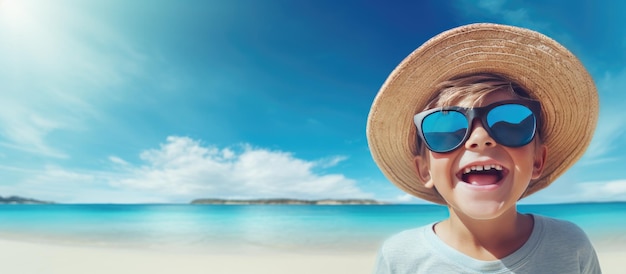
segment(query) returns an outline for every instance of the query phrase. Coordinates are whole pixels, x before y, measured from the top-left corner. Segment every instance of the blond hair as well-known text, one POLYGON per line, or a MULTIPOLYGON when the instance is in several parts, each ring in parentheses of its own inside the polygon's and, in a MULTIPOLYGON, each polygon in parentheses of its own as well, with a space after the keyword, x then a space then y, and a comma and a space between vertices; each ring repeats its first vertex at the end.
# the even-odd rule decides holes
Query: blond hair
POLYGON ((517 84, 502 76, 490 73, 478 73, 480 74, 461 75, 441 83, 436 87, 439 91, 429 102, 424 110, 440 107, 456 105, 458 106, 463 105, 472 106, 489 94, 498 91, 508 91, 514 96, 523 99, 532 99, 524 89, 517 84))

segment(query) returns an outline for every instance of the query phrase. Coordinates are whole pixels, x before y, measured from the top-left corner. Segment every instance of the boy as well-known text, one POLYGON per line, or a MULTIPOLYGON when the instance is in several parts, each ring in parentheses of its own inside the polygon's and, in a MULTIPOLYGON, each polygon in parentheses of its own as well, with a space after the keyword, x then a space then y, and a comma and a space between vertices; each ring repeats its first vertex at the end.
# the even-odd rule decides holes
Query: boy
POLYGON ((577 58, 557 42, 537 32, 510 26, 482 23, 463 26, 442 33, 429 40, 407 57, 389 76, 374 101, 368 118, 367 135, 373 158, 386 176, 403 191, 432 202, 447 205, 450 218, 437 223, 399 233, 386 241, 379 252, 376 273, 601 273, 595 252, 584 232, 574 224, 541 216, 519 214, 516 209, 516 201, 547 186, 570 167, 582 156, 592 137, 598 114, 598 97, 593 80, 577 58))

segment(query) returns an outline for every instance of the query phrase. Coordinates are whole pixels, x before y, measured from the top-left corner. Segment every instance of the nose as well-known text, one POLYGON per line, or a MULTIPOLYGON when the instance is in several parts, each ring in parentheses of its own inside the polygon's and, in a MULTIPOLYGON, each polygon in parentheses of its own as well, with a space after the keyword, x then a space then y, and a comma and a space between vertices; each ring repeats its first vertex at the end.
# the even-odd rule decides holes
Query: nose
POLYGON ((465 143, 465 148, 469 150, 478 150, 493 147, 495 147, 497 143, 495 141, 488 133, 480 121, 474 120, 472 124, 470 135, 468 139, 465 143))

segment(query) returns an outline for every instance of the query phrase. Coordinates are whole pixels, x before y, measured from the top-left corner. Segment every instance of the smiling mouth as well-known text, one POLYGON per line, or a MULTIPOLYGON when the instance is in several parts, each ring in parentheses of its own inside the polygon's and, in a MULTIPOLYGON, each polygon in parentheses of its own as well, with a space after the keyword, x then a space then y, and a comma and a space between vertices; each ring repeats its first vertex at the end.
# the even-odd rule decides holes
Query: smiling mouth
POLYGON ((502 180, 506 171, 501 165, 491 164, 493 165, 477 165, 464 168, 461 173, 460 178, 462 181, 468 184, 480 186, 485 185, 491 185, 496 184, 502 180))

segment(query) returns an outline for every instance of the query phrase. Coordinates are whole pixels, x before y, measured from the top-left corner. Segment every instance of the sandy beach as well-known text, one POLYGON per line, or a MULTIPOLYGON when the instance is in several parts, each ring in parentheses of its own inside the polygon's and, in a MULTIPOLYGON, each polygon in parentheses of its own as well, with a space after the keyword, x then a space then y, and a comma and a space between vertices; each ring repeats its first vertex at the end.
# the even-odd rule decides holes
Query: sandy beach
MULTIPOLYGON (((193 274, 198 273, 222 273, 226 274, 239 273, 301 273, 305 274, 312 273, 338 274, 355 273, 371 273, 374 265, 375 251, 359 253, 313 254, 289 254, 277 253, 243 254, 196 253, 110 248, 103 248, 80 246, 69 246, 0 240, 2 263, 3 272, 11 273, 30 274, 58 273, 69 274, 89 273, 93 274, 116 273, 148 273, 152 274, 179 273, 193 274)), ((604 251, 601 247, 596 247, 602 267, 604 273, 623 273, 622 262, 626 257, 626 248, 622 249, 611 248, 604 251)))
POLYGON ((25 274, 74 274, 147 273, 154 274, 177 273, 193 274, 198 273, 300 273, 304 274, 335 273, 372 273, 376 252, 366 253, 316 254, 286 254, 282 253, 244 254, 229 254, 174 252, 162 251, 76 246, 68 246, 0 240, 0 256, 2 260, 2 272, 25 274))

